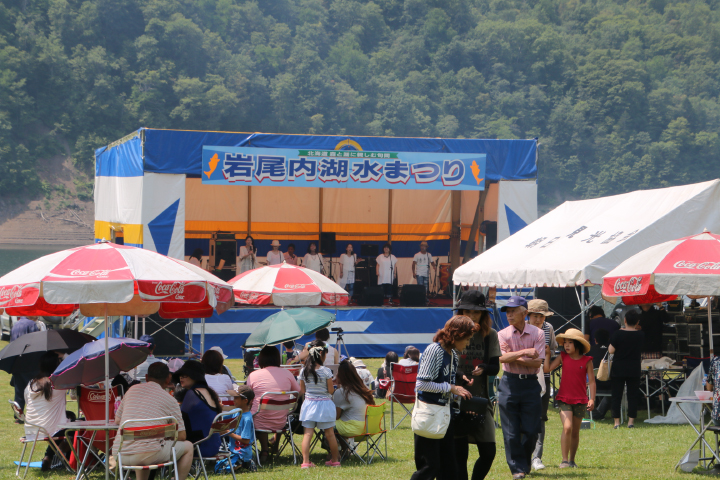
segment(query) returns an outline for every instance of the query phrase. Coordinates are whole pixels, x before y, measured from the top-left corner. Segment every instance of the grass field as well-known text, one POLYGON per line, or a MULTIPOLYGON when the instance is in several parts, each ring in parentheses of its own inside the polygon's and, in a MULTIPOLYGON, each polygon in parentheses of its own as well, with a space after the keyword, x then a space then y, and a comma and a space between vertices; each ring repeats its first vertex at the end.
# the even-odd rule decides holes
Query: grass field
MULTIPOLYGON (((612 430, 612 420, 598 422, 595 429, 582 431, 577 461, 579 469, 558 469, 557 464, 561 461, 560 448, 560 425, 558 411, 550 409, 544 460, 547 468, 537 474, 533 472, 530 478, 593 479, 663 479, 674 478, 691 479, 704 478, 697 474, 675 473, 673 466, 696 436, 689 426, 669 426, 647 425, 642 422, 646 412, 640 412, 641 416, 634 431, 624 428, 612 430)), ((284 454, 272 469, 263 469, 254 475, 260 478, 289 480, 307 478, 362 479, 408 479, 414 471, 413 452, 413 437, 410 427, 410 422, 407 418, 398 429, 388 433, 388 448, 389 458, 387 462, 379 461, 368 467, 363 466, 354 461, 345 463, 341 468, 330 470, 324 467, 304 471, 292 465, 291 458, 284 454)), ((17 440, 23 434, 22 426, 14 424, 10 407, 0 408, 0 423, 2 433, 0 437, 0 480, 14 479, 15 467, 13 462, 19 458, 21 448, 17 440)), ((497 429, 498 453, 488 479, 511 479, 505 460, 502 444, 502 431, 497 429)), ((0 399, 12 399, 14 394, 9 384, 10 376, 0 371, 0 399)), ((31 469, 27 478, 59 478, 71 480, 71 476, 64 472, 41 473, 38 469, 31 469)), ((228 360, 228 365, 237 376, 242 374, 242 360, 228 360)), ((323 454, 317 449, 312 460, 317 464, 324 464, 323 454)), ((364 360, 375 373, 381 359, 364 360)), ((476 459, 471 449, 470 466, 476 459)), ((77 409, 76 403, 70 403, 68 409, 77 409)), ((40 460, 41 453, 35 452, 35 460, 40 460)))

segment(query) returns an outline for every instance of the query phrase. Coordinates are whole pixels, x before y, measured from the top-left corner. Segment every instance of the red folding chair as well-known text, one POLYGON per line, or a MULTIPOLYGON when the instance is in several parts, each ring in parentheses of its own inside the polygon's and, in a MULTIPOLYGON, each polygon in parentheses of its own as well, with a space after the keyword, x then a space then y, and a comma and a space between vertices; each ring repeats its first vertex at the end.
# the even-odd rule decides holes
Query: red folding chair
POLYGON ((388 392, 387 399, 391 404, 391 425, 392 429, 397 428, 405 418, 411 415, 411 409, 406 408, 406 404, 414 404, 416 399, 416 393, 415 391, 418 372, 418 365, 410 366, 404 366, 397 363, 390 363, 390 386, 388 392), (394 421, 394 409, 393 407, 396 403, 400 405, 405 412, 403 416, 396 425, 394 421))
POLYGON ((156 470, 164 467, 173 466, 175 480, 179 480, 177 464, 177 457, 175 447, 178 437, 178 422, 174 416, 149 419, 127 420, 120 426, 117 434, 120 438, 117 454, 117 463, 120 480, 125 480, 129 476, 124 471, 135 470, 156 470), (169 441, 172 440, 171 450, 172 454, 171 460, 162 463, 149 465, 123 465, 123 443, 141 440, 154 440, 152 439, 169 441), (149 423, 156 423, 158 422, 165 422, 158 425, 146 425, 149 423))
MULTIPOLYGON (((82 447, 76 450, 81 453, 84 449, 84 455, 81 464, 84 468, 91 453, 99 462, 103 463, 104 459, 95 452, 103 452, 112 447, 116 432, 111 430, 106 444, 106 431, 83 431, 78 432, 77 436, 78 442, 82 442, 82 447)), ((96 389, 80 387, 80 393, 78 399, 79 407, 86 420, 93 421, 105 421, 105 393, 104 389, 96 389)), ((122 387, 118 385, 110 389, 109 410, 109 423, 114 421, 115 417, 115 413, 114 406, 117 398, 121 395, 122 387)), ((80 457, 76 461, 81 462, 80 457)))
POLYGON ((195 454, 192 461, 199 463, 201 468, 196 468, 196 474, 194 478, 197 480, 202 472, 206 480, 208 479, 205 462, 210 461, 220 461, 227 458, 230 464, 230 469, 233 479, 236 479, 229 449, 221 447, 220 451, 215 456, 207 457, 203 457, 200 449, 200 445, 211 438, 215 434, 223 435, 227 432, 233 432, 237 429, 242 414, 241 409, 237 408, 232 410, 218 414, 215 418, 206 437, 194 443, 195 454))
MULTIPOLYGON (((298 450, 294 443, 291 421, 292 415, 297 405, 299 398, 299 392, 295 391, 288 391, 286 392, 266 392, 259 398, 259 408, 253 415, 254 418, 260 411, 285 411, 287 418, 285 426, 279 430, 275 430, 269 429, 265 430, 256 428, 256 432, 261 432, 271 434, 280 433, 282 437, 283 441, 277 452, 279 456, 289 443, 292 449, 293 457, 293 463, 297 464, 297 458, 296 454, 298 450)), ((258 467, 261 466, 260 461, 260 449, 257 445, 256 439, 255 446, 258 467)))

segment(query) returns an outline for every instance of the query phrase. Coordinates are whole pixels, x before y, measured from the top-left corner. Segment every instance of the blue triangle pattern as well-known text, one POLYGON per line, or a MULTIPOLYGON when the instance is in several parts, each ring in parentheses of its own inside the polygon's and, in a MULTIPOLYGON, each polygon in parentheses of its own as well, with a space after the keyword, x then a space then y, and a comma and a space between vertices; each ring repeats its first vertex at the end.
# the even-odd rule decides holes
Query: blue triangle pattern
POLYGON ((522 218, 505 204, 506 216, 507 218, 510 235, 512 235, 524 228, 527 224, 522 218))
POLYGON ((156 251, 164 255, 168 254, 170 246, 176 218, 180 200, 178 199, 150 222, 148 223, 148 227, 155 245, 156 251))

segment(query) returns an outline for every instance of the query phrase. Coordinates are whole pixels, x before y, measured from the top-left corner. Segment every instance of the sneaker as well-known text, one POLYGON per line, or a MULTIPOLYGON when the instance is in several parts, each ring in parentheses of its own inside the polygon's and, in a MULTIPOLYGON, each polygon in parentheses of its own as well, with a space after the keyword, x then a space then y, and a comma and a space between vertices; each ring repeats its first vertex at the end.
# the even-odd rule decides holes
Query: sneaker
POLYGON ((569 464, 570 467, 573 468, 578 468, 578 466, 574 461, 570 461, 569 464))
POLYGON ((545 466, 542 462, 540 458, 535 458, 532 462, 532 468, 536 470, 536 471, 541 470, 545 468, 545 466))

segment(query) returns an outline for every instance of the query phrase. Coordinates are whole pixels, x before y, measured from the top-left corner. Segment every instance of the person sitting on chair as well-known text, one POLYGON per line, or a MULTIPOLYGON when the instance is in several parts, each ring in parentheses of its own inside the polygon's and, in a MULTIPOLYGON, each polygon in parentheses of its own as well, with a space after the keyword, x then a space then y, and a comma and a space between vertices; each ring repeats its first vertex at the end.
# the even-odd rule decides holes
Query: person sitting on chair
POLYGON ((367 388, 353 364, 348 360, 343 360, 339 365, 336 380, 338 388, 333 395, 333 399, 337 412, 336 428, 339 435, 346 438, 361 435, 364 431, 366 406, 375 404, 371 389, 367 388))
POLYGON ((398 363, 404 366, 413 366, 419 364, 420 352, 416 347, 412 346, 407 346, 403 358, 398 363))

